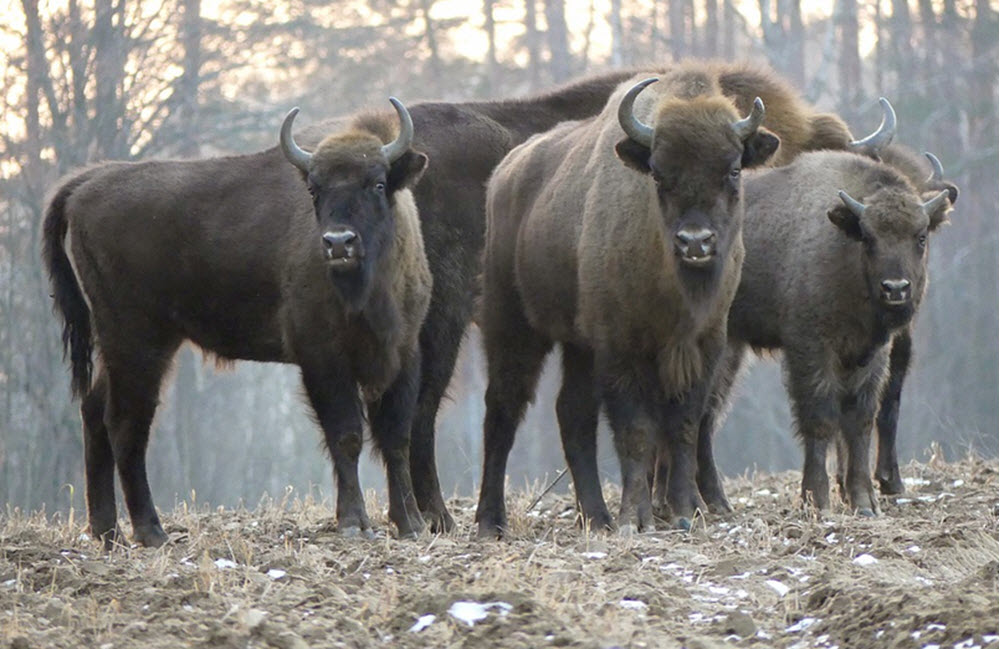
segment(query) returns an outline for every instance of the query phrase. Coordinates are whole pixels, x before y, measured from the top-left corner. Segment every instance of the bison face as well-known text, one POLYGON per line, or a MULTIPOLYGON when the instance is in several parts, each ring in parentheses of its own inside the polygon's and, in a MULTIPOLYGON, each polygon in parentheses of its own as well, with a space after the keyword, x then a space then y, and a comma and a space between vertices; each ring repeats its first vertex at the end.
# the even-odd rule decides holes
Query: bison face
POLYGON ((367 300, 375 276, 395 236, 394 210, 396 193, 412 186, 418 181, 427 164, 427 156, 408 149, 412 136, 412 123, 406 110, 398 101, 392 100, 400 116, 401 130, 396 140, 387 145, 375 134, 366 130, 357 130, 330 136, 323 140, 312 154, 298 148, 291 136, 291 124, 296 111, 290 112, 282 129, 282 147, 286 156, 302 173, 312 199, 318 227, 315 245, 322 256, 340 293, 352 312, 360 310, 367 300))
POLYGON ((880 306, 884 322, 892 328, 904 325, 913 315, 923 294, 926 282, 927 245, 928 235, 944 222, 951 207, 948 190, 927 194, 922 198, 898 188, 883 188, 859 201, 842 191, 839 194, 843 204, 827 212, 829 219, 848 237, 861 245, 861 269, 871 300, 880 306))
POLYGON ((731 103, 723 97, 703 97, 692 100, 669 99, 659 104, 655 128, 642 124, 631 111, 634 98, 652 79, 639 84, 627 93, 620 106, 619 121, 629 137, 616 144, 616 152, 626 166, 649 176, 655 188, 665 239, 670 242, 674 256, 684 273, 709 272, 724 263, 733 242, 739 237, 742 214, 741 170, 767 162, 778 146, 778 138, 760 126, 764 116, 764 104, 757 98, 753 112, 744 119, 738 119, 731 103))

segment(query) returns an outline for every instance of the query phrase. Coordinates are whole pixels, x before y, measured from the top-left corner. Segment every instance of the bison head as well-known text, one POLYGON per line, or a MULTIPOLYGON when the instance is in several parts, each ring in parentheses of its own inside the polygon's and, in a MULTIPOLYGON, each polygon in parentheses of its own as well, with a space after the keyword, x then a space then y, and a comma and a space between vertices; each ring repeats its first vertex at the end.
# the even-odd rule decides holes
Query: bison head
POLYGON ((761 126, 764 116, 764 103, 757 97, 750 115, 740 120, 729 100, 721 96, 706 96, 683 100, 671 98, 661 102, 656 112, 655 125, 649 126, 637 118, 633 110, 634 100, 644 88, 658 79, 653 78, 638 83, 627 92, 619 104, 618 121, 628 136, 616 144, 616 153, 626 166, 648 175, 655 188, 667 240, 672 242, 674 256, 688 273, 702 273, 720 267, 733 241, 739 236, 742 213, 741 170, 764 163, 777 150, 779 139, 761 126))
POLYGON ((911 318, 922 297, 926 282, 927 244, 928 234, 945 221, 951 208, 948 191, 929 192, 922 197, 897 187, 885 186, 860 201, 843 191, 838 192, 842 203, 828 212, 828 218, 847 236, 862 246, 862 271, 870 298, 882 307, 883 322, 891 328, 902 326, 911 318))
POLYGON ((390 246, 395 233, 394 210, 396 193, 415 185, 426 167, 428 156, 410 150, 414 132, 412 120, 406 108, 396 98, 389 98, 399 117, 400 131, 393 141, 383 144, 383 137, 369 129, 356 129, 326 137, 311 154, 296 145, 291 130, 298 108, 289 111, 281 128, 280 143, 284 155, 301 173, 311 196, 318 225, 316 247, 320 249, 335 282, 352 310, 358 310, 366 300, 374 276, 383 255, 390 246))

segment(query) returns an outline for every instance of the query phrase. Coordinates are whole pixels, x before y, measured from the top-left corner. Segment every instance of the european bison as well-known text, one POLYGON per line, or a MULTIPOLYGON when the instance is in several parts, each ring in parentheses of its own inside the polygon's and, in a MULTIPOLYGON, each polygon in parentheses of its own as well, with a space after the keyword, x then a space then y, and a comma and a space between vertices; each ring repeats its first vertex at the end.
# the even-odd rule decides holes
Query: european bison
POLYGON ((651 528, 652 518, 646 475, 652 441, 665 434, 672 453, 674 506, 681 524, 695 510, 694 445, 698 431, 687 423, 691 412, 699 413, 715 362, 725 346, 725 316, 738 281, 743 252, 740 234, 742 216, 741 169, 764 163, 778 148, 778 138, 762 127, 765 106, 758 98, 750 115, 741 119, 713 76, 689 68, 642 91, 657 79, 627 83, 612 95, 602 114, 591 120, 564 124, 527 142, 509 155, 497 169, 487 191, 487 231, 481 323, 488 363, 482 488, 477 515, 480 537, 496 536, 506 525, 503 490, 506 460, 526 404, 532 398, 542 362, 555 341, 562 344, 564 378, 556 408, 563 442, 584 519, 601 528, 612 524, 599 484, 593 448, 599 403, 606 405, 622 470, 623 494, 618 524, 651 528))
MULTIPOLYGON (((598 409, 593 382, 595 345, 603 346, 596 365, 605 380, 599 387, 615 428, 656 428, 684 442, 667 447, 680 458, 672 475, 675 523, 684 526, 701 502, 695 489, 692 453, 701 401, 721 339, 718 307, 726 302, 726 288, 717 287, 718 268, 730 264, 716 259, 697 271, 688 264, 677 268, 672 282, 656 281, 654 273, 642 274, 661 255, 675 254, 676 259, 721 245, 707 227, 681 233, 680 240, 648 235, 668 226, 660 219, 635 219, 627 206, 661 195, 670 200, 708 201, 733 188, 734 180, 709 184, 701 197, 686 198, 703 187, 680 176, 710 173, 700 166, 710 158, 685 158, 692 150, 710 150, 712 139, 699 143, 692 133, 674 132, 684 155, 672 154, 655 171, 668 177, 658 185, 649 177, 649 151, 631 139, 619 143, 619 156, 646 176, 626 172, 609 154, 618 130, 613 99, 599 119, 564 125, 511 153, 493 179, 488 207, 496 212, 488 229, 482 321, 490 370, 485 427, 484 478, 477 517, 481 536, 493 536, 504 528, 503 475, 514 432, 535 387, 539 365, 554 341, 563 343, 564 380, 556 406, 563 440, 584 517, 597 526, 611 523, 597 480, 594 434, 598 409), (686 402, 679 397, 687 380, 694 387, 686 402), (618 276, 626 289, 609 291, 618 276), (678 301, 664 310, 665 295, 678 301), (600 217, 598 208, 608 209, 612 214, 600 217)), ((866 150, 883 144, 891 131, 885 127, 855 142, 837 116, 813 113, 784 82, 767 72, 745 66, 693 62, 671 70, 657 86, 682 98, 711 97, 715 107, 749 111, 757 94, 769 108, 763 124, 778 134, 782 142, 771 161, 786 164, 803 151, 832 148, 866 150)), ((619 446, 624 473, 630 473, 622 519, 634 518, 642 527, 649 525, 649 495, 637 493, 648 479, 634 476, 652 441, 635 432, 619 446)), ((760 162, 767 150, 744 150, 749 162, 760 162)), ((649 95, 643 109, 653 112, 649 95)))
POLYGON ((787 385, 797 429, 805 450, 802 496, 822 510, 829 506, 828 481, 825 464, 828 443, 842 439, 847 452, 843 480, 848 502, 861 514, 874 515, 878 510, 869 470, 869 443, 879 399, 889 368, 890 347, 894 336, 908 328, 926 288, 927 238, 945 219, 951 206, 949 190, 920 193, 906 177, 891 166, 861 155, 830 151, 804 154, 789 166, 748 175, 745 184, 745 260, 741 281, 729 315, 729 347, 706 418, 716 417, 728 398, 729 388, 748 347, 756 351, 782 350, 787 385))
MULTIPOLYGON (((888 495, 902 493, 904 488, 899 469, 896 451, 896 435, 902 387, 912 354, 912 323, 894 336, 890 353, 889 374, 881 400, 877 420, 878 447, 875 476, 879 484, 881 493, 888 495)), ((959 194, 957 186, 945 180, 942 164, 933 154, 925 153, 926 161, 908 149, 894 145, 886 148, 880 153, 881 160, 904 174, 920 192, 948 190, 950 203, 954 206, 959 194)))
POLYGON ((401 535, 417 534, 424 527, 413 494, 408 462, 409 429, 419 384, 420 354, 416 339, 430 299, 431 281, 411 189, 420 178, 429 158, 411 148, 415 128, 407 110, 393 98, 401 127, 387 113, 358 117, 347 130, 324 138, 310 154, 298 147, 290 134, 295 108, 282 124, 280 150, 235 157, 186 162, 109 163, 82 171, 57 189, 45 216, 43 256, 52 281, 56 306, 65 321, 64 338, 71 356, 74 393, 82 397, 88 514, 93 535, 111 544, 117 536, 113 468, 118 470, 136 542, 157 547, 167 540, 153 505, 145 468, 146 445, 163 377, 179 345, 188 340, 221 358, 297 364, 334 464, 337 486, 337 520, 344 533, 370 532, 357 474, 363 419, 359 388, 367 405, 373 436, 387 466, 391 518, 401 535), (96 343, 100 366, 92 383, 91 348, 96 343))

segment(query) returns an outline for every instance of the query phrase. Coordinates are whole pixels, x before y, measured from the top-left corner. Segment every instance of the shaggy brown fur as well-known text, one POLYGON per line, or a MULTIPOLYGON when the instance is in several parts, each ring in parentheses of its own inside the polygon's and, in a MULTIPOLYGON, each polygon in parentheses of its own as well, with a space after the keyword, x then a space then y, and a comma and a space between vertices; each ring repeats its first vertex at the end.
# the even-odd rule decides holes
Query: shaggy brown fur
MULTIPOLYGON (((951 204, 946 200, 928 216, 921 207, 926 200, 901 173, 866 157, 840 152, 818 152, 804 155, 787 167, 748 175, 746 182, 745 260, 742 278, 729 315, 728 373, 716 387, 716 406, 727 401, 730 383, 748 346, 757 351, 781 349, 798 433, 805 445, 803 496, 822 508, 828 507, 828 485, 825 462, 827 444, 841 436, 846 445, 847 459, 844 474, 845 495, 853 507, 868 515, 878 511, 868 470, 869 441, 879 396, 887 376, 891 336, 907 327, 919 306, 926 284, 926 236, 945 220, 951 204), (908 298, 905 304, 887 304, 883 298, 883 280, 909 280, 908 298), (866 205, 864 217, 858 220, 836 195, 840 189, 866 205)), ((709 420, 720 414, 709 411, 709 420)))
POLYGON ((390 166, 378 149, 396 136, 392 118, 363 119, 353 130, 328 137, 318 146, 306 178, 314 204, 298 171, 274 151, 219 160, 104 164, 71 177, 57 190, 46 215, 44 253, 70 347, 75 389, 82 397, 86 461, 88 513, 93 534, 109 543, 117 536, 113 480, 117 466, 137 542, 155 547, 166 540, 152 501, 145 470, 145 449, 162 379, 179 345, 186 339, 223 358, 299 364, 306 390, 334 461, 338 487, 338 521, 345 530, 369 529, 356 473, 362 426, 358 387, 365 393, 374 436, 386 462, 390 488, 390 516, 404 535, 423 528, 412 491, 407 456, 408 435, 419 378, 418 332, 429 302, 431 283, 411 187, 420 178, 427 156, 409 150, 390 166), (323 255, 323 233, 346 222, 356 231, 367 252, 355 271, 338 273, 323 255), (90 349, 95 342, 100 362, 96 379, 89 381, 90 349), (291 204, 275 211, 272 200, 286 193, 291 204), (387 185, 383 195, 372 192, 375 181, 387 185), (226 197, 225 209, 215 209, 218 196, 226 197))
POLYGON ((638 119, 655 127, 652 151, 625 137, 616 116, 623 95, 639 78, 622 85, 595 120, 564 124, 514 150, 497 169, 488 189, 482 325, 489 366, 483 487, 477 517, 481 536, 493 536, 504 527, 502 473, 517 424, 533 392, 542 360, 554 341, 563 343, 564 383, 557 407, 564 444, 584 516, 599 527, 612 523, 598 485, 593 458, 593 436, 596 423, 595 373, 601 399, 607 404, 622 465, 624 493, 619 522, 647 529, 652 524, 646 475, 652 441, 665 429, 674 441, 678 523, 694 512, 693 441, 698 431, 686 419, 688 401, 701 405, 698 394, 724 345, 726 312, 738 281, 741 261, 739 180, 731 169, 762 163, 777 145, 774 137, 762 129, 741 142, 729 125, 740 118, 730 101, 721 97, 714 78, 687 70, 667 76, 641 93, 633 109, 638 119), (691 269, 675 252, 675 234, 695 226, 713 231, 717 253, 709 265, 691 269))

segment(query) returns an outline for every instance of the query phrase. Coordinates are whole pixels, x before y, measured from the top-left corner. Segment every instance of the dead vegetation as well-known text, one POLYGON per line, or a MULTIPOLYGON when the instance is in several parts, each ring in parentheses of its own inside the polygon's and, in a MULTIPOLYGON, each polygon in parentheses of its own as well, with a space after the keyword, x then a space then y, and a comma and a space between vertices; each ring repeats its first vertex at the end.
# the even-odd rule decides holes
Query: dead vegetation
MULTIPOLYGON (((282 502, 263 502, 252 511, 180 506, 163 518, 171 542, 162 549, 121 548, 107 555, 85 535, 79 517, 30 515, 11 510, 0 516, 0 647, 29 648, 210 647, 303 649, 307 647, 689 647, 994 648, 998 647, 998 481, 996 460, 969 459, 953 464, 933 461, 903 468, 909 493, 882 501, 883 517, 863 520, 840 510, 822 521, 799 509, 797 474, 751 475, 726 482, 736 513, 699 522, 692 533, 665 531, 625 537, 592 533, 576 528, 571 496, 547 494, 531 512, 526 510, 536 494, 513 494, 510 540, 496 542, 473 541, 473 499, 454 499, 460 532, 405 542, 382 535, 374 541, 341 538, 332 530, 330 505, 288 495, 282 502)), ((385 504, 370 494, 368 505, 379 528, 386 531, 385 504)))

